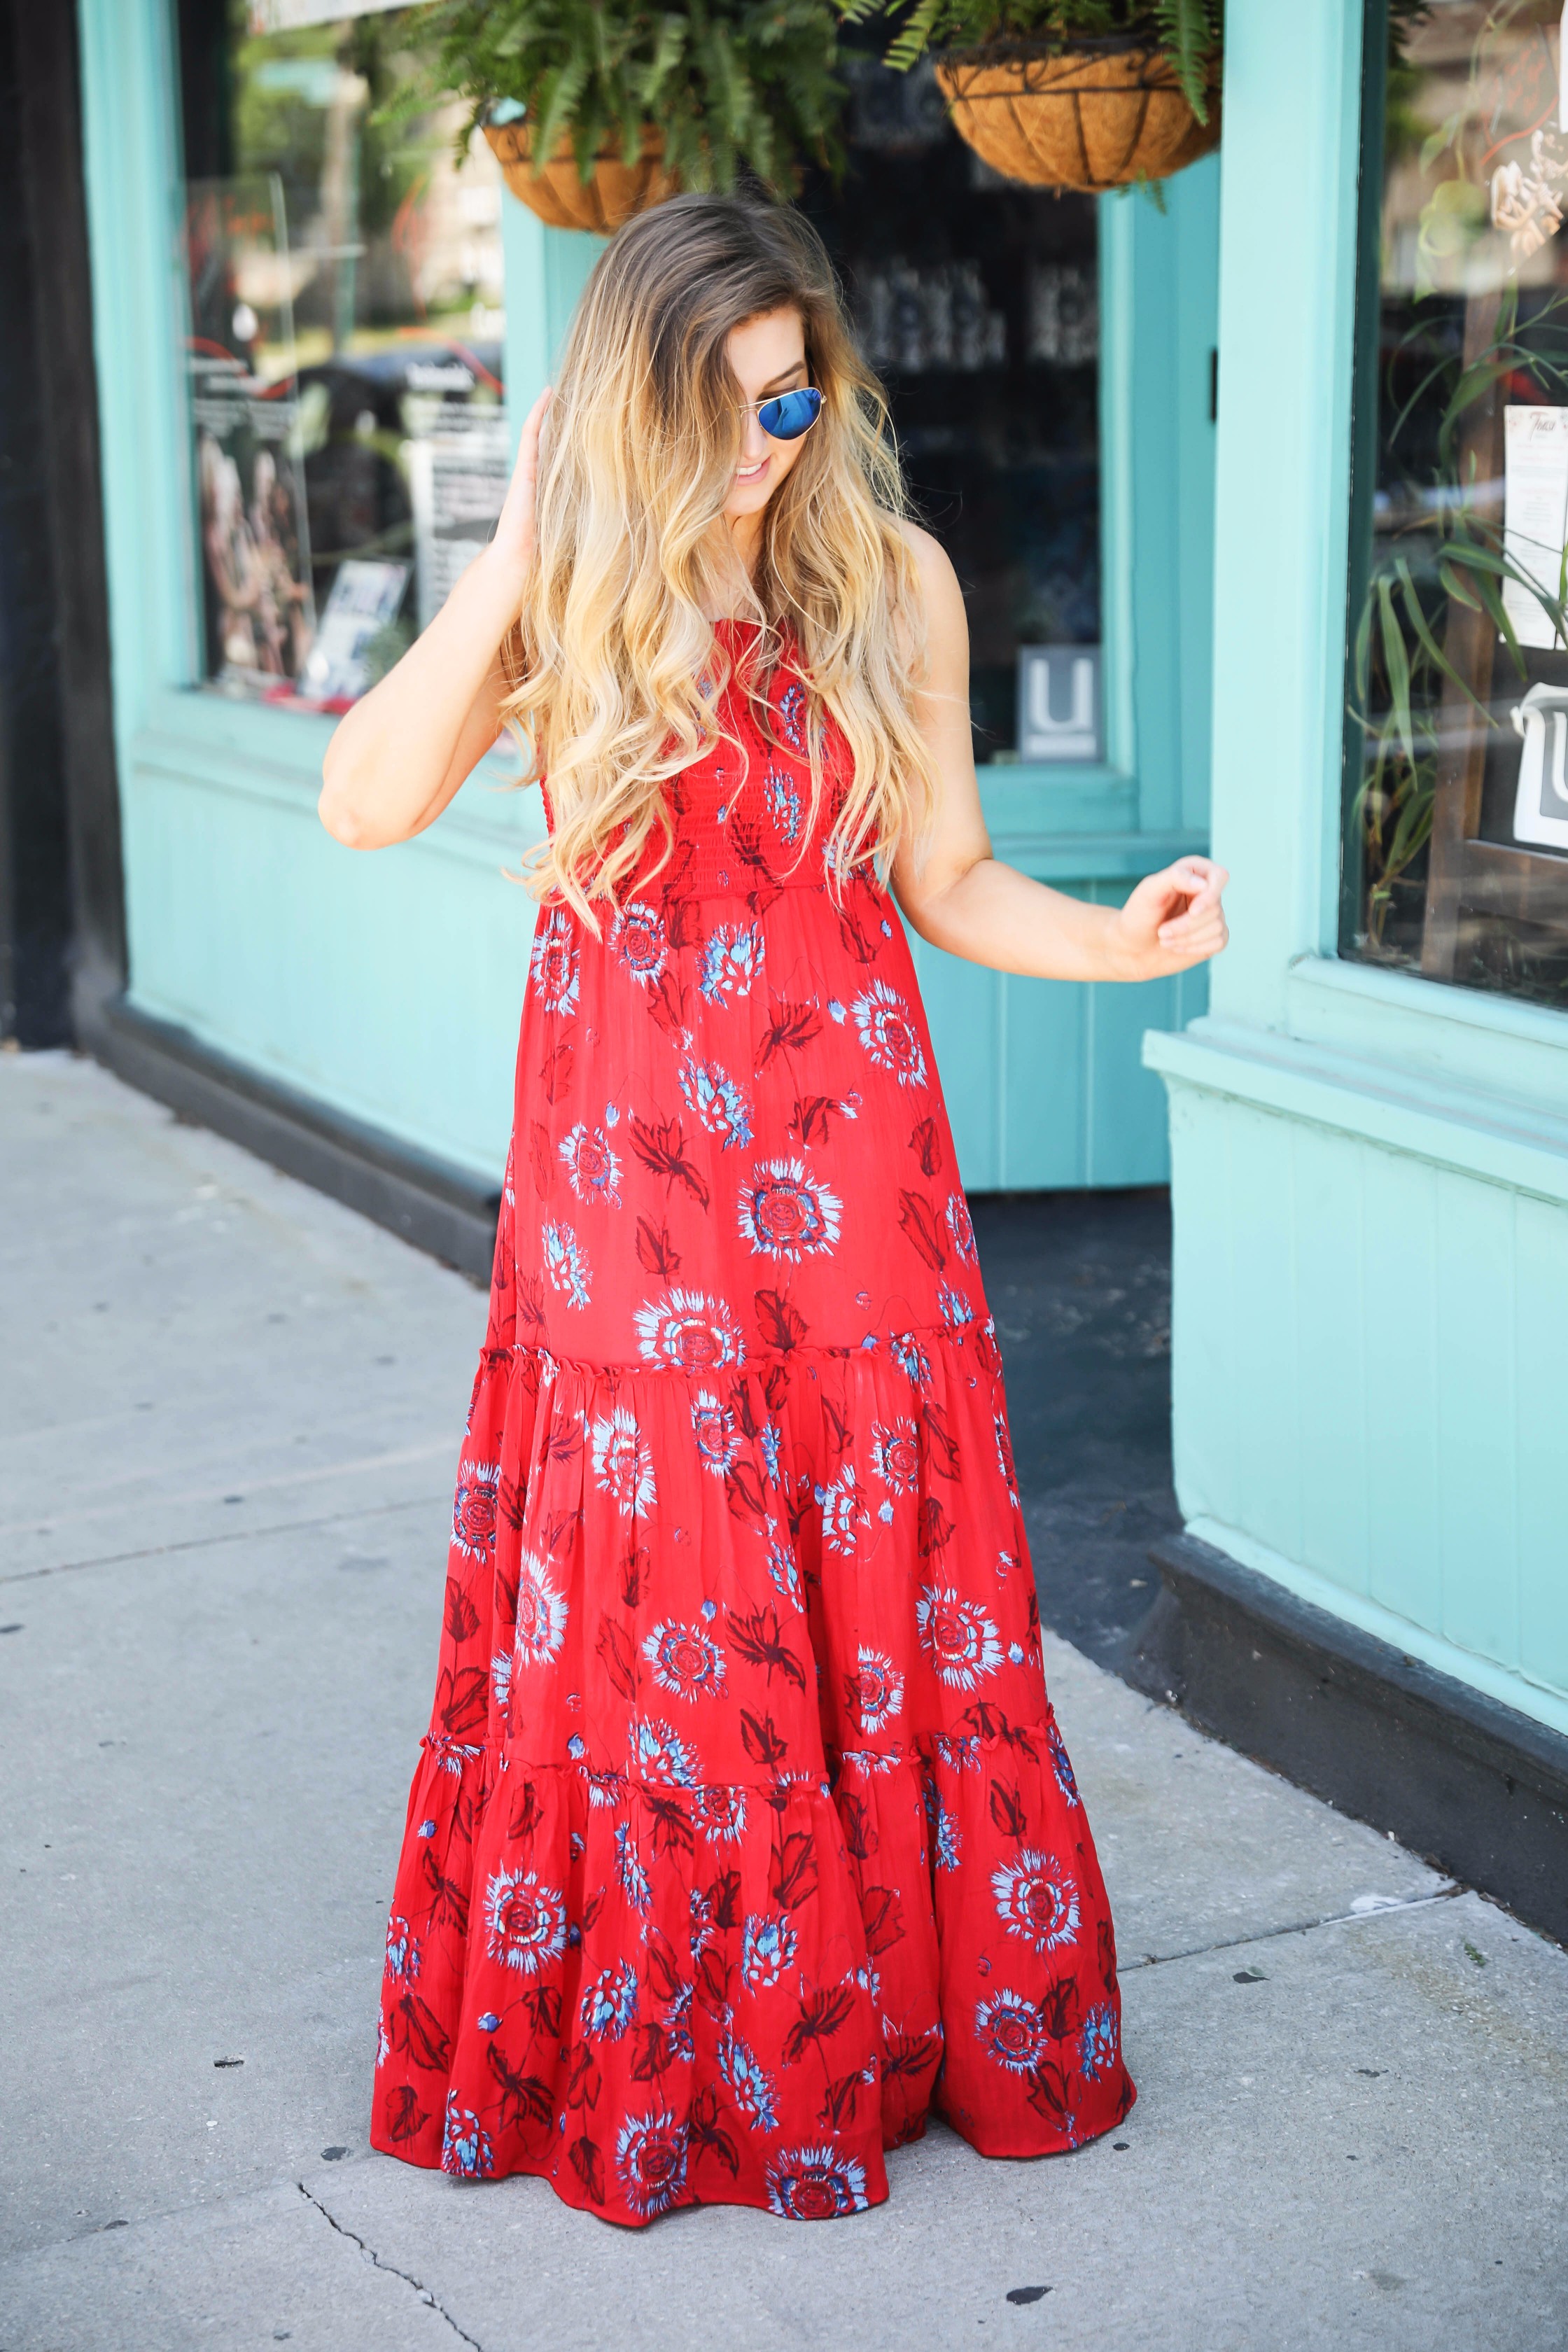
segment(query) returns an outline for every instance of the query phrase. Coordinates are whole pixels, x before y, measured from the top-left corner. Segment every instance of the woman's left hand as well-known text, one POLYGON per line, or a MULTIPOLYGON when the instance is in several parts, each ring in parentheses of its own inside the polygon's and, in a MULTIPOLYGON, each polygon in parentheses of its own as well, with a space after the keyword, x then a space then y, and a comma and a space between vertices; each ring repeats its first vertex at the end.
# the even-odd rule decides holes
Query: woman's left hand
POLYGON ((1140 881, 1117 916, 1115 929, 1133 968, 1131 976, 1142 979, 1169 976, 1212 958, 1224 950, 1229 937, 1221 896, 1229 877, 1227 870, 1207 857, 1190 856, 1140 881))

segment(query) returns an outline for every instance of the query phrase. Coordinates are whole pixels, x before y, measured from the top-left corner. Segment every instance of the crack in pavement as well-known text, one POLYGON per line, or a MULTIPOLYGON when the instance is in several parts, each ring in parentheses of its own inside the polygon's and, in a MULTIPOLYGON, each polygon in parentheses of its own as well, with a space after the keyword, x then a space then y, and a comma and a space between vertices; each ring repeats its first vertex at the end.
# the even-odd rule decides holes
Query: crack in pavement
POLYGON ((472 2352, 484 2352, 477 2340, 468 2334, 428 2288, 411 2273, 385 2261, 355 2232, 341 2223, 302 2181, 295 2181, 299 2192, 322 2217, 335 2231, 358 2247, 364 2257, 375 2267, 402 2280, 416 2291, 420 2300, 438 2314, 463 2343, 472 2347, 472 2352))
POLYGON ((1296 1934, 1305 1933, 1331 1925, 1345 1924, 1362 1925, 1397 1913, 1449 1900, 1470 1891, 1460 1882, 1450 1882, 1429 1895, 1380 1900, 1375 1906, 1287 1923, 1167 1953, 1147 1953, 1138 1959, 1118 1959, 1118 1976, 1123 1977, 1137 1970, 1296 1934))
POLYGON ((0 1588, 44 1579, 56 1575, 158 1559, 286 1532, 303 1531, 442 1504, 447 1500, 447 1490, 443 1488, 426 1495, 381 1505, 366 1505, 307 1518, 245 1526, 196 1538, 152 1544, 116 1554, 89 1556, 0 1575, 0 1588))

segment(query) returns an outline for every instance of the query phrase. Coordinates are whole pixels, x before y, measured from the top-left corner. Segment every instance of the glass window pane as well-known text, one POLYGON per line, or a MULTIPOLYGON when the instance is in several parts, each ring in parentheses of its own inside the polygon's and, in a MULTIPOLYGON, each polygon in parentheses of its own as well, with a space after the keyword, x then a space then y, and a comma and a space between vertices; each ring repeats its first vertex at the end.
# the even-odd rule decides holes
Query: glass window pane
POLYGON ((1100 639, 1097 250, 1095 200, 1008 184, 983 164, 950 127, 930 64, 901 76, 867 54, 849 58, 848 170, 837 191, 820 173, 809 175, 802 202, 822 232, 846 286, 868 355, 889 388, 899 441, 921 515, 952 558, 966 596, 972 637, 972 698, 977 761, 1099 758, 1098 646, 1100 639), (1050 688, 1035 648, 1086 648, 1096 659, 1077 667, 1090 694, 1074 709, 1072 660, 1050 664, 1050 688))
POLYGON ((185 0, 180 13, 187 177, 184 247, 190 305, 192 415, 204 601, 200 677, 227 691, 338 709, 374 682, 439 606, 457 574, 486 541, 504 493, 503 306, 500 171, 481 139, 459 168, 453 142, 465 110, 456 104, 400 119, 385 111, 417 67, 404 18, 376 14, 257 35, 242 0, 185 0))
POLYGON ((1436 0, 1421 9, 1395 0, 1370 15, 1352 557, 1342 953, 1568 1007, 1568 100, 1560 52, 1561 0, 1436 0))

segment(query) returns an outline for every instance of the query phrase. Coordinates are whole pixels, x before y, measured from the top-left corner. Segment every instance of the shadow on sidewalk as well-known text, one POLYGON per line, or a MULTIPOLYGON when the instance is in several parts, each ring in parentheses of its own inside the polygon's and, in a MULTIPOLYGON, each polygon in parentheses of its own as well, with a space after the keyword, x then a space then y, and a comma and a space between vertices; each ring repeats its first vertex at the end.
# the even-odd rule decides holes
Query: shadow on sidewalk
POLYGON ((1124 1674, 1130 1636, 1154 1602, 1161 1580, 1148 1559, 1149 1545, 1183 1524, 1172 1486, 1170 1410, 1170 1210, 1164 1187, 1110 1192, 1013 1193, 977 1197, 970 1202, 986 1288, 1002 1349, 1019 1486, 1044 1622, 1100 1664, 1124 1674))

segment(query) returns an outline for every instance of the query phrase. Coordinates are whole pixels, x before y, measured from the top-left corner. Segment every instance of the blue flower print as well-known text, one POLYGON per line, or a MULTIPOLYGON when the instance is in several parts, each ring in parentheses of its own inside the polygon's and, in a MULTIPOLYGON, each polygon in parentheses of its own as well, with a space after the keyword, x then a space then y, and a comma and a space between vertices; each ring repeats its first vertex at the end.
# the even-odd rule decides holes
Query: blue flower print
POLYGON ((700 1389, 691 1402, 691 1420, 699 1458, 712 1475, 721 1478, 733 1465, 741 1445, 734 1412, 710 1391, 700 1389))
POLYGON ((474 2113, 462 2106, 456 2092, 448 2092, 446 2110, 441 2160, 442 2170, 460 2178, 477 2179, 489 2177, 493 2171, 494 2158, 492 2143, 474 2113))
POLYGON ((456 1489, 452 1534, 453 1544, 468 1558, 477 1561, 487 1558, 494 1548, 497 1503, 500 1474, 495 1464, 462 1464, 456 1489))
POLYGON ((939 1680, 950 1688, 971 1692, 1003 1664, 1003 1651, 996 1627, 980 1605, 952 1588, 921 1587, 916 1603, 916 1626, 921 1643, 939 1680))
POLYGON ((949 1196, 945 1210, 945 1221, 953 1247, 962 1260, 973 1264, 978 1262, 978 1249, 972 1221, 964 1196, 961 1192, 955 1192, 949 1196))
POLYGON ((565 908, 555 908, 536 929, 531 957, 531 982, 547 1012, 566 1014, 577 1007, 580 981, 580 960, 573 919, 565 908))
POLYGON ((1005 2070, 1021 2076, 1030 2076, 1050 2050, 1050 2042, 1037 2007, 1015 1991, 1004 1988, 978 2002, 976 2010, 976 2037, 984 2052, 1005 2070))
POLYGON ((718 925, 703 943, 697 982, 703 998, 716 1004, 730 996, 746 997, 762 971, 763 958, 763 935, 758 924, 718 925))
POLYGON ((1115 2014, 1110 2004, 1102 2002, 1091 2008, 1085 2016, 1080 2035, 1080 2070, 1091 2079, 1097 2080, 1110 2073, 1115 2064, 1119 2054, 1119 2032, 1115 2014))
POLYGON ((384 1972, 388 1980, 399 1983, 411 1983, 418 1978, 421 1962, 420 1948, 413 1935, 407 1919, 395 1914, 389 1917, 386 1937, 384 1972))
POLYGON ((767 806, 774 825, 786 845, 793 846, 799 837, 803 810, 802 798, 792 777, 783 769, 771 769, 764 777, 763 787, 767 806))
POLYGON ((859 1530, 868 1524, 868 1516, 853 1465, 847 1463, 830 1486, 817 1489, 815 1496, 821 1508, 823 1541, 828 1549, 842 1556, 851 1555, 858 1547, 859 1530))
POLYGON ((1010 1501, 1016 1508, 1018 1502, 1017 1483, 1011 1438, 1005 1412, 999 1410, 993 1413, 993 1424, 998 1464, 1010 1501))
POLYGON ((622 1162, 611 1147, 605 1130, 579 1121, 560 1142, 559 1152, 575 1196, 585 1202, 599 1201, 619 1207, 622 1162))
POLYGON ((868 2203, 863 2166, 858 2161, 840 2155, 829 2145, 782 2150, 769 2166, 766 2181, 770 2210, 782 2217, 805 2221, 834 2218, 865 2210, 868 2203))
POLYGON ((700 1773, 697 1759, 687 1743, 668 1724, 644 1719, 636 1725, 636 1744, 637 1758, 648 1780, 666 1785, 689 1789, 700 1784, 700 1773))
POLYGON ((610 1496, 623 1517, 651 1512, 656 1500, 656 1482, 651 1447, 639 1430, 633 1412, 626 1406, 616 1406, 608 1414, 596 1417, 591 1425, 590 1448, 594 1476, 600 1488, 610 1496))
POLYGON ((680 1066, 679 1078, 684 1098, 706 1131, 720 1138, 723 1149, 750 1144, 752 1138, 751 1114, 742 1090, 716 1062, 705 1063, 689 1057, 680 1066))
POLYGON ((657 1623, 642 1643, 643 1654, 652 1665, 654 1680, 662 1689, 692 1702, 703 1696, 723 1696, 725 1657, 719 1646, 698 1628, 674 1622, 657 1623))
POLYGON ((878 980, 853 1003, 855 1024, 866 1050, 875 1065, 894 1076, 901 1087, 928 1085, 928 1070, 917 1027, 902 997, 888 982, 878 980))
POLYGON ((597 1769, 588 1767, 584 1772, 590 1809, 612 1811, 625 1802, 628 1792, 629 1785, 626 1774, 616 1769, 597 1769))
POLYGON ((649 1879, 637 1851, 631 1823, 624 1822, 616 1823, 615 1830, 615 1845, 617 1874, 624 1893, 635 1909, 645 1915, 651 1910, 652 1894, 649 1879))
POLYGON ((741 1784, 708 1784, 698 1790, 692 1813, 695 1824, 714 1843, 738 1843, 744 1833, 747 1817, 746 1790, 741 1784))
POLYGON ((633 2023, 637 2012, 638 1984, 637 1973, 628 1962, 623 1960, 607 1968, 584 1987, 579 2011, 583 2031, 587 2037, 617 2042, 633 2023))
POLYGON ((1024 1939, 1042 1955, 1077 1941, 1079 1921, 1079 1894, 1075 1881, 1058 1860, 1031 1849, 1021 1849, 1013 1861, 994 1870, 991 1885, 998 1916, 1009 1932, 1024 1939))
POLYGON ((610 933, 610 948, 620 956, 634 981, 645 988, 653 988, 663 975, 668 957, 668 940, 663 919, 647 902, 633 899, 619 910, 610 933))
POLYGON ((943 1282, 938 1287, 938 1302, 944 1322, 950 1328, 960 1329, 973 1321, 973 1310, 964 1295, 950 1284, 943 1282))
POLYGON ((900 1417, 888 1423, 873 1423, 871 1433, 871 1461, 874 1473, 895 1495, 909 1496, 917 1491, 921 1454, 916 1425, 912 1420, 900 1417))
POLYGON ((863 1643, 858 1649, 856 1670, 844 1677, 847 1705, 858 1717, 859 1729, 868 1736, 879 1735, 902 1710, 904 1699, 904 1678, 890 1657, 882 1652, 863 1643))
POLYGON ((755 1254, 797 1264, 806 1255, 830 1255, 839 1240, 841 1206, 837 1195, 810 1174, 803 1160, 776 1158, 755 1166, 739 1201, 740 1231, 755 1254))
POLYGON ((522 1973, 534 1974, 563 1954, 566 1942, 564 1903, 561 1890, 547 1885, 536 1872, 510 1872, 503 1867, 491 1874, 486 1887, 484 1905, 489 1958, 522 1973))
POLYGON ((889 1335, 889 1346, 892 1355, 909 1379, 918 1387, 929 1386, 931 1377, 931 1360, 912 1332, 889 1335))
POLYGON ((747 1915, 742 1936, 742 1975, 747 1989, 755 1990, 774 1985, 793 1960, 798 1942, 794 1929, 783 1915, 767 1913, 747 1915))
POLYGON ((684 2189, 687 2166, 688 2129, 671 2112, 658 2107, 641 2117, 627 2116, 617 2136, 616 2153, 616 2170, 631 2210, 647 2219, 668 2210, 679 2200, 684 2189))
POLYGON ((778 1592, 792 1602, 795 1607, 804 1612, 805 1601, 801 1574, 795 1554, 785 1543, 774 1542, 770 1547, 767 1558, 767 1567, 770 1581, 778 1592))
POLYGON ((551 1565, 529 1550, 521 1556, 514 1643, 514 1664, 526 1668, 552 1663, 561 1652, 570 1605, 556 1588, 551 1565))
POLYGON ((805 751, 804 723, 805 706, 805 695, 800 685, 793 680, 785 685, 780 696, 778 708, 780 725, 788 742, 796 752, 805 757, 805 751))
POLYGON ((1064 1740, 1053 1716, 1047 1718, 1047 1748, 1058 1784, 1069 1807, 1079 1807, 1081 1802, 1073 1769, 1064 1740))
POLYGON ((738 2112, 752 2130, 770 2131, 777 2129, 776 2088, 746 2043, 731 2032, 721 2036, 716 2049, 720 2074, 730 2088, 738 2112))
POLYGON ((542 1227, 542 1246, 545 1271, 552 1286, 566 1297, 570 1304, 580 1308, 587 1307, 590 1296, 590 1271, 585 1255, 571 1225, 547 1221, 542 1227))
POLYGON ((942 1870, 952 1870, 958 1866, 962 1851, 962 1834, 956 1818, 942 1802, 933 1781, 928 1778, 923 1786, 925 1808, 931 1837, 935 1867, 942 1870))
POLYGON ((744 1362, 744 1342, 734 1315, 727 1302, 701 1292, 677 1288, 637 1309, 634 1318, 640 1351, 646 1362, 698 1377, 744 1362))
POLYGON ((492 1703, 497 1713, 503 1716, 508 1708, 513 1662, 513 1653, 502 1652, 493 1655, 490 1664, 492 1703))

